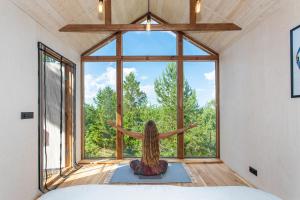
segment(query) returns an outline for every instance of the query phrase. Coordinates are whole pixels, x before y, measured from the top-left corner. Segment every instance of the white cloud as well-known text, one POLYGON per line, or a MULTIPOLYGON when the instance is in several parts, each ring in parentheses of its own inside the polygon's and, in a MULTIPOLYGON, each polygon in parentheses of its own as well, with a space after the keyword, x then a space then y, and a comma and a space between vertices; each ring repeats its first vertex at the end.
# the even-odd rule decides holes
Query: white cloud
MULTIPOLYGON (((111 65, 108 67, 107 67, 104 73, 100 75, 96 76, 98 75, 86 74, 85 77, 85 99, 86 103, 92 103, 93 99, 96 95, 100 88, 101 89, 102 89, 108 86, 115 90, 116 84, 116 68, 110 66, 113 66, 111 65)), ((123 70, 125 76, 132 72, 135 73, 136 73, 136 69, 134 68, 124 68, 123 70)))
POLYGON ((115 85, 116 79, 116 69, 112 67, 107 67, 105 72, 96 79, 98 80, 96 81, 101 82, 106 85, 115 85))
POLYGON ((124 76, 128 76, 131 72, 135 74, 137 74, 136 68, 123 68, 124 76))
POLYGON ((155 90, 154 89, 154 85, 141 85, 140 87, 142 91, 146 93, 147 97, 148 97, 149 103, 154 104, 156 104, 157 103, 155 90))
POLYGON ((211 87, 213 88, 207 88, 205 89, 201 88, 197 88, 196 90, 197 100, 199 105, 202 106, 203 106, 208 102, 214 99, 215 99, 215 87, 211 87))
POLYGON ((215 79, 215 70, 211 71, 213 72, 209 72, 204 74, 205 78, 206 79, 210 81, 214 81, 215 79))
POLYGON ((104 85, 99 82, 99 77, 94 76, 90 74, 86 74, 88 75, 85 75, 85 99, 86 103, 92 103, 92 101, 96 94, 99 89, 104 87, 104 85))

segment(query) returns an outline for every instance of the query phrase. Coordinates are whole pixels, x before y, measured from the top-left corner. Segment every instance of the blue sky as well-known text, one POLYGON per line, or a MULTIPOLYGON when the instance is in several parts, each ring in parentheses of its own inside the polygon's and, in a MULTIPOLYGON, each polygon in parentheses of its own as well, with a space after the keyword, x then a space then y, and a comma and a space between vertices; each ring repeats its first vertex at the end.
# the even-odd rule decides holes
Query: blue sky
MULTIPOLYGON (((176 55, 176 35, 171 32, 129 32, 123 35, 123 55, 176 55)), ((215 93, 215 75, 214 77, 215 66, 214 62, 184 62, 184 76, 188 81, 192 88, 196 90, 198 103, 201 107, 208 101, 215 98, 214 91, 215 93)), ((109 86, 115 89, 116 85, 116 62, 102 62, 100 63, 85 63, 85 99, 86 103, 92 103, 93 98, 99 89, 109 86)), ((154 80, 159 77, 166 68, 168 62, 125 62, 123 65, 123 72, 125 76, 132 72, 136 74, 137 79, 140 83, 141 89, 146 93, 151 104, 157 104, 156 97, 154 90, 154 80)), ((187 41, 184 41, 184 55, 207 55, 205 52, 187 41)), ((117 44, 113 41, 93 54, 94 55, 115 55, 116 50, 115 45, 117 44)))

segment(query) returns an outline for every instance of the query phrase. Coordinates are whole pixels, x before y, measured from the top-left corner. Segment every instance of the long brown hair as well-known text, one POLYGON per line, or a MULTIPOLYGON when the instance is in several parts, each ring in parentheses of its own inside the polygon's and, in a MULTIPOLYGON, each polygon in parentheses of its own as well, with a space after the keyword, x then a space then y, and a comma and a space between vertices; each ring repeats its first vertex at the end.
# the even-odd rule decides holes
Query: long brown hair
POLYGON ((158 130, 154 121, 150 120, 145 125, 144 133, 143 148, 142 162, 147 165, 153 167, 151 166, 155 166, 159 165, 160 154, 159 143, 159 135, 158 130))

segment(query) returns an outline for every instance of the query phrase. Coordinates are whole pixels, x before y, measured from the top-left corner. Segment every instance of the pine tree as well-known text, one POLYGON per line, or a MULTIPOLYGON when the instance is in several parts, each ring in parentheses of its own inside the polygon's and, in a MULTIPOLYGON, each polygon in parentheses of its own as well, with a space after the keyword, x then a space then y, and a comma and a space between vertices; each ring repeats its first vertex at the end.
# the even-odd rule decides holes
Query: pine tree
MULTIPOLYGON (((177 72, 175 63, 169 63, 166 69, 162 74, 155 82, 155 90, 157 97, 158 102, 161 104, 160 114, 161 113, 159 121, 162 125, 161 127, 162 131, 169 131, 177 128, 177 72)), ((184 102, 185 124, 189 124, 193 120, 192 117, 195 118, 195 113, 199 110, 198 107, 195 90, 192 89, 186 80, 184 82, 184 102)), ((169 139, 161 142, 161 151, 163 156, 176 156, 177 147, 176 136, 169 139)))
MULTIPOLYGON (((143 132, 143 126, 144 122, 142 118, 143 113, 146 109, 147 103, 147 97, 145 93, 140 89, 140 82, 137 81, 134 73, 130 73, 130 74, 126 76, 123 85, 124 98, 123 99, 123 127, 127 129, 136 131, 143 132)), ((141 156, 141 142, 135 139, 125 136, 125 153, 129 156, 141 156)))

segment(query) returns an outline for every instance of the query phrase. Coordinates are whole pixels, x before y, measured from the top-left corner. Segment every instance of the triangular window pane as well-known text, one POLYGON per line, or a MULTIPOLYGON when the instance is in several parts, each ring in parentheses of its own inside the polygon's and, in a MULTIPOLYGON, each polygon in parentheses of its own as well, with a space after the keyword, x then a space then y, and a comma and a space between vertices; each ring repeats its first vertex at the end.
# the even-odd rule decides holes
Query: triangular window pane
MULTIPOLYGON (((152 19, 151 20, 151 24, 160 24, 158 22, 152 19)), ((146 20, 141 23, 142 24, 146 24, 147 22, 147 20, 146 20)))
POLYGON ((123 55, 128 56, 152 56, 173 55, 171 56, 176 55, 176 34, 170 31, 135 31, 131 32, 128 32, 124 34, 123 35, 123 55))
MULTIPOLYGON (((123 55, 128 56, 150 56, 171 55, 176 55, 176 34, 170 31, 134 31, 123 34, 123 55)), ((158 22, 151 18, 151 24, 159 24, 158 22)), ((141 24, 146 24, 148 20, 144 20, 141 24)))
POLYGON ((116 56, 116 39, 114 39, 114 40, 108 43, 104 46, 98 49, 98 50, 91 54, 91 56, 116 56))
POLYGON ((186 55, 209 55, 208 53, 203 50, 192 43, 185 39, 183 41, 183 54, 186 55))

